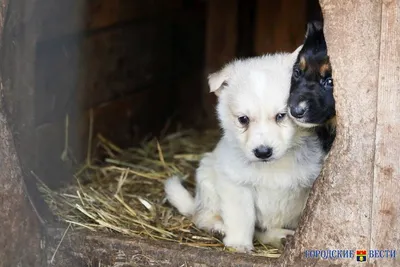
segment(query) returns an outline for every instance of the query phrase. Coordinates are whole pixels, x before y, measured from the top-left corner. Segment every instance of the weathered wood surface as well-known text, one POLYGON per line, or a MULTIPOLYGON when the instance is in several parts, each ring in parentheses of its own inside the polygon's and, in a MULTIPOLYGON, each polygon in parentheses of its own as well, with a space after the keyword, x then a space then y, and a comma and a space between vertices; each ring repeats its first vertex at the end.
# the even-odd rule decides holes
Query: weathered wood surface
POLYGON ((19 266, 27 266, 38 267, 42 266, 41 261, 40 238, 41 238, 40 226, 35 214, 30 205, 22 175, 19 162, 14 145, 12 136, 2 107, 2 101, 0 101, 0 176, 0 225, 1 229, 0 234, 0 267, 19 266))
POLYGON ((36 185, 36 179, 31 175, 31 171, 34 167, 36 155, 35 154, 33 127, 34 123, 34 89, 35 77, 36 45, 38 34, 37 24, 39 19, 35 14, 35 8, 38 0, 32 1, 14 0, 7 3, 7 12, 5 13, 4 28, 2 32, 1 57, 0 65, 1 69, 2 96, 5 98, 2 105, 7 116, 15 147, 17 151, 28 192, 37 209, 43 215, 50 218, 51 214, 48 210, 46 205, 38 192, 36 185))
MULTIPOLYGON (((43 266, 42 261, 43 252, 40 247, 41 239, 41 227, 31 204, 33 197, 29 198, 26 186, 24 182, 20 161, 17 155, 13 134, 9 123, 10 117, 6 113, 15 115, 11 118, 19 118, 21 114, 19 110, 16 111, 12 108, 6 112, 4 96, 9 94, 6 93, 5 89, 11 90, 11 84, 17 84, 22 81, 21 87, 26 88, 22 85, 26 78, 28 81, 31 77, 28 72, 26 77, 21 77, 14 83, 11 82, 9 74, 14 70, 18 69, 18 62, 11 61, 8 52, 13 53, 17 51, 21 52, 20 47, 9 40, 9 33, 14 31, 18 27, 18 23, 24 23, 20 16, 23 10, 15 11, 24 4, 19 1, 14 1, 0 0, 0 42, 2 50, 2 57, 0 79, 0 168, 0 263, 0 267, 19 266, 26 266, 39 267, 43 266)), ((24 120, 14 123, 18 128, 23 127, 24 120)), ((31 6, 29 4, 24 11, 29 11, 31 6)), ((14 36, 14 41, 22 37, 20 36, 14 36)), ((24 58, 28 63, 31 58, 24 58)), ((17 55, 23 58, 24 54, 17 55)), ((26 46, 23 42, 21 45, 26 46)))
MULTIPOLYGON (((41 262, 40 237, 40 225, 33 211, 28 198, 17 153, 15 148, 13 136, 8 123, 3 99, 4 93, 4 70, 3 67, 0 76, 0 93, 1 97, 0 102, 0 200, 0 267, 19 266, 27 266, 38 267, 42 266, 41 262)), ((0 1, 0 38, 1 48, 7 40, 4 33, 5 18, 9 8, 9 1, 0 1)))
POLYGON ((278 50, 288 52, 293 51, 303 42, 305 29, 307 12, 307 0, 298 0, 294 1, 290 0, 272 1, 258 0, 256 10, 255 32, 254 41, 254 47, 256 55, 261 55, 267 53, 273 53, 278 50))
POLYGON ((397 254, 396 258, 385 258, 371 259, 370 262, 376 266, 400 266, 400 253, 399 249, 400 243, 400 132, 400 41, 400 1, 390 0, 392 1, 383 1, 381 26, 380 45, 379 80, 378 85, 375 158, 375 169, 373 182, 371 224, 372 229, 370 245, 370 249, 391 250, 397 249, 397 254))
POLYGON ((21 171, 19 162, 14 145, 12 136, 2 107, 2 101, 0 101, 0 176, 0 225, 1 229, 0 234, 0 267, 19 266, 41 267, 40 232, 40 226, 29 202, 21 171))
MULTIPOLYGON (((399 155, 400 129, 398 115, 400 98, 398 89, 399 79, 399 3, 392 0, 373 1, 321 0, 326 26, 325 30, 336 82, 335 93, 338 115, 338 135, 323 175, 315 184, 315 190, 309 200, 303 223, 281 259, 276 260, 197 249, 170 243, 86 235, 71 232, 63 242, 55 266, 77 266, 77 261, 83 266, 98 263, 100 259, 107 264, 135 263, 139 266, 148 266, 152 260, 160 266, 178 266, 187 263, 191 266, 359 266, 355 259, 304 259, 304 251, 310 249, 396 249, 399 243, 400 224, 399 219, 399 155), (135 262, 139 257, 145 262, 135 262)), ((32 266, 36 261, 39 265, 39 239, 38 224, 26 198, 22 178, 11 135, 3 113, 0 108, 0 187, 1 191, 0 218, 3 230, 0 235, 0 266, 32 266)), ((19 147, 23 147, 28 155, 33 144, 29 144, 28 130, 33 126, 33 92, 35 49, 30 43, 38 38, 31 20, 18 12, 8 16, 10 28, 5 30, 7 37, 17 33, 15 42, 3 45, 2 80, 7 103, 6 107, 14 124, 15 136, 22 138, 19 147), (25 75, 16 76, 19 72, 25 75)), ((372 266, 399 266, 398 256, 397 261, 393 259, 383 259, 369 260, 372 266)), ((221 32, 226 30, 219 13, 215 11, 213 16, 221 32)), ((228 20, 228 33, 236 40, 235 34, 230 31, 236 21, 233 15, 228 20)), ((22 1, 14 0, 13 4, 17 11, 22 7, 22 1)), ((29 15, 35 0, 23 9, 29 15)), ((228 12, 229 8, 222 4, 217 10, 228 12)), ((228 54, 234 49, 229 43, 228 54)), ((55 250, 57 242, 50 247, 55 250)), ((214 37, 219 37, 216 30, 214 37)), ((50 257, 54 250, 49 250, 50 257)))
MULTIPOLYGON (((245 256, 233 255, 165 244, 139 240, 131 241, 98 236, 89 236, 73 244, 80 244, 76 251, 89 248, 83 255, 99 255, 97 259, 104 259, 112 263, 117 262, 114 255, 121 251, 133 259, 137 255, 145 255, 155 260, 165 261, 162 266, 178 266, 187 262, 193 266, 281 266, 357 266, 361 265, 354 259, 308 259, 304 257, 305 250, 341 249, 345 250, 370 249, 396 249, 399 243, 399 200, 397 196, 399 189, 399 109, 399 43, 397 39, 399 31, 399 8, 394 1, 372 1, 322 0, 321 4, 326 24, 325 32, 334 72, 338 119, 338 135, 321 178, 316 182, 300 227, 295 236, 288 245, 283 257, 278 260, 267 260, 245 256), (101 250, 94 251, 94 247, 105 249, 101 250)), ((368 259, 370 266, 399 266, 398 259, 368 259)))
MULTIPOLYGON (((255 267, 278 266, 278 259, 262 257, 256 257, 240 253, 235 254, 203 248, 197 248, 165 241, 158 241, 139 238, 130 238, 118 236, 99 234, 95 234, 84 231, 68 231, 55 257, 54 266, 60 267, 82 266, 99 266, 100 261, 103 266, 111 267, 124 266, 130 266, 145 267, 149 266, 162 267, 166 266, 176 267, 180 266, 201 267, 255 267)), ((64 232, 62 229, 49 229, 50 241, 50 246, 48 251, 47 258, 51 258, 64 232)))
POLYGON ((145 21, 91 34, 82 38, 78 36, 37 43, 37 50, 35 96, 35 119, 36 125, 61 120, 65 117, 65 112, 75 112, 92 108, 104 103, 121 98, 155 84, 165 82, 171 79, 172 73, 172 23, 169 19, 156 22, 145 21))
MULTIPOLYGON (((398 43, 392 39, 399 24, 394 22, 394 9, 388 12, 387 1, 342 1, 322 0, 321 4, 325 21, 325 31, 335 79, 335 97, 337 102, 338 124, 338 135, 322 176, 316 183, 314 191, 309 200, 303 223, 286 253, 284 261, 290 264, 300 260, 304 266, 358 266, 356 259, 304 259, 304 252, 308 249, 373 249, 377 247, 387 249, 397 249, 399 224, 398 215, 399 199, 396 195, 398 184, 398 148, 394 146, 399 139, 399 130, 398 119, 395 114, 399 112, 398 99, 398 76, 393 75, 399 63, 398 56, 398 43), (382 4, 384 8, 382 30, 381 36, 382 4), (375 164, 374 159, 381 165, 383 171, 375 164), (392 150, 384 155, 386 149, 392 150)), ((393 260, 389 261, 369 260, 377 266, 399 266, 393 260)))

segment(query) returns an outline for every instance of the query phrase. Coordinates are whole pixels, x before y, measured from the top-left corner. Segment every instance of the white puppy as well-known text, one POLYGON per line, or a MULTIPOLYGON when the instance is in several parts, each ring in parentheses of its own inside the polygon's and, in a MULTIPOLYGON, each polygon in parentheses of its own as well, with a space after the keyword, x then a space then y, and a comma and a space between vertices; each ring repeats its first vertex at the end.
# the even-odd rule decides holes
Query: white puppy
POLYGON ((210 91, 218 96, 217 112, 224 134, 214 151, 206 154, 200 163, 196 176, 196 195, 194 199, 182 185, 178 177, 173 177, 167 180, 165 187, 167 198, 183 215, 190 216, 199 228, 222 232, 225 236, 223 241, 226 246, 235 248, 239 251, 249 251, 253 249, 253 240, 254 234, 262 242, 281 247, 281 239, 293 234, 305 205, 309 190, 321 169, 323 154, 320 143, 314 133, 308 129, 298 127, 286 114, 292 68, 300 48, 294 52, 270 55, 235 61, 227 65, 220 71, 209 76, 210 91))

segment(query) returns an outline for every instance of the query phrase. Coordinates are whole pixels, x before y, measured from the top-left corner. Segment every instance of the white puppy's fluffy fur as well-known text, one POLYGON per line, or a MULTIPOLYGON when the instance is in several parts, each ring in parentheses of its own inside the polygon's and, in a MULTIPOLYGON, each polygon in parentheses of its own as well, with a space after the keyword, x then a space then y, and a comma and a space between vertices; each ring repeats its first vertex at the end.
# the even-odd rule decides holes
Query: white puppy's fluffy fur
POLYGON ((275 121, 278 113, 287 113, 287 106, 292 68, 300 48, 294 52, 270 55, 235 61, 227 65, 220 71, 209 76, 210 91, 218 96, 217 114, 224 132, 223 136, 213 152, 207 153, 201 161, 196 176, 196 194, 195 198, 181 185, 179 177, 173 177, 167 180, 165 187, 167 198, 183 215, 190 216, 198 227, 212 231, 222 232, 225 236, 223 241, 225 245, 241 251, 253 250, 253 238, 255 234, 262 242, 281 247, 281 238, 293 234, 305 205, 310 188, 320 172, 323 158, 323 154, 320 143, 312 131, 299 127, 286 115, 280 122, 275 121), (273 153, 266 163, 255 156, 254 149, 262 145, 272 148, 273 153), (244 127, 237 119, 242 116, 248 116, 250 123, 244 127))

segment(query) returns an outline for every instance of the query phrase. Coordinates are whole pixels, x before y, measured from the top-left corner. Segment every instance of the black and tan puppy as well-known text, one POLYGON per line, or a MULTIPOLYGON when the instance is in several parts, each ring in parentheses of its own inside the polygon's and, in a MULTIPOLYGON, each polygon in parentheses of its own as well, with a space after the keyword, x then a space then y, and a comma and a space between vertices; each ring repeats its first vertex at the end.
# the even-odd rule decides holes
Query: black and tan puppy
POLYGON ((306 37, 303 46, 293 67, 293 71, 291 81, 290 96, 288 101, 289 113, 293 120, 300 126, 309 128, 313 127, 317 133, 325 152, 328 153, 336 136, 336 121, 335 102, 333 94, 333 87, 332 71, 324 35, 322 22, 308 22, 306 37))

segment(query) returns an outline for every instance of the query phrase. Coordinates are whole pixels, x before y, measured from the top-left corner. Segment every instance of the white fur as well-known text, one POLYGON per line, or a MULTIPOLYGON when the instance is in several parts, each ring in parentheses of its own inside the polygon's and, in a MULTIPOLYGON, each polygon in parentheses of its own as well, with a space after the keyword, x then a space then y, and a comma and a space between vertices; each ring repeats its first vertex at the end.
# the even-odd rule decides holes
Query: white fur
POLYGON ((281 247, 281 238, 293 233, 305 205, 310 188, 320 172, 323 158, 323 153, 318 140, 312 131, 298 127, 287 115, 279 124, 274 120, 277 113, 286 112, 289 93, 291 71, 299 49, 291 54, 287 53, 270 55, 232 62, 220 71, 209 76, 210 91, 215 92, 218 96, 217 112, 224 134, 214 151, 205 155, 201 162, 196 174, 196 194, 194 202, 190 195, 182 186, 176 177, 167 180, 165 189, 168 200, 183 214, 193 216, 193 220, 198 227, 211 231, 218 231, 224 233, 224 244, 240 251, 248 251, 253 249, 253 235, 263 242, 281 247), (252 150, 261 145, 273 147, 273 154, 270 161, 264 163, 255 156, 252 150), (238 121, 238 117, 245 115, 250 118, 249 126, 245 129, 238 121), (255 231, 255 226, 267 230, 265 231, 255 231))
POLYGON ((195 203, 193 198, 190 194, 182 185, 179 178, 177 176, 173 176, 165 182, 165 191, 168 192, 168 200, 171 204, 177 208, 180 213, 186 216, 191 216, 195 211, 195 203))

